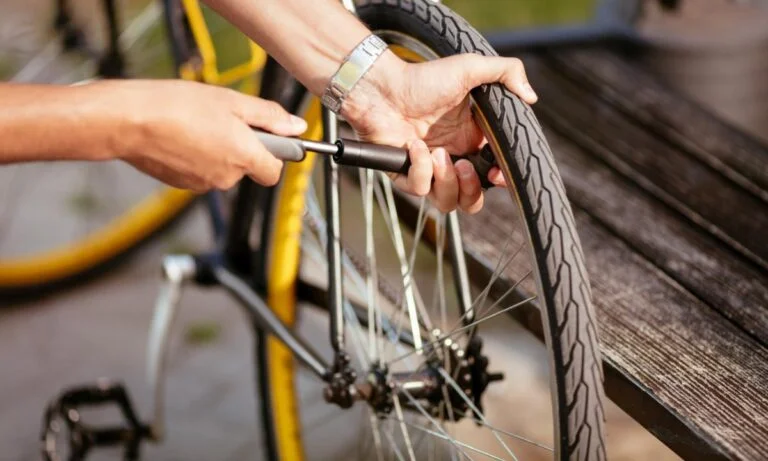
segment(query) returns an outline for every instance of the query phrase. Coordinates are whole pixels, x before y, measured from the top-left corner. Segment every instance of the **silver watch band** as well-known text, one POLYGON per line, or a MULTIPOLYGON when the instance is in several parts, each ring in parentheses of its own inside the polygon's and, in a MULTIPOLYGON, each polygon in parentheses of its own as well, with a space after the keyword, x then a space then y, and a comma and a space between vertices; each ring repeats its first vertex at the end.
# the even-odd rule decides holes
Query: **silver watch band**
POLYGON ((387 49, 387 44, 380 38, 373 34, 368 36, 357 45, 344 60, 338 70, 331 79, 321 98, 322 104, 335 113, 339 113, 345 98, 357 83, 372 66, 381 54, 387 49))

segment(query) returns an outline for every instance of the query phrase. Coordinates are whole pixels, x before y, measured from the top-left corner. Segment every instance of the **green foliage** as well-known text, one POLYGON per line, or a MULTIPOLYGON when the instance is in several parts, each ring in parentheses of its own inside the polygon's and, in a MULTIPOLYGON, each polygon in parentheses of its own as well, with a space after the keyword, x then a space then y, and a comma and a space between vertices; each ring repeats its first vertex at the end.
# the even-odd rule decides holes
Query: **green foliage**
POLYGON ((67 201, 70 209, 80 216, 90 216, 95 214, 102 209, 104 205, 97 195, 97 194, 90 190, 85 189, 72 194, 67 201))
MULTIPOLYGON (((250 55, 248 42, 244 35, 224 19, 203 5, 203 11, 216 52, 217 66, 220 70, 225 70, 233 66, 243 63, 250 55)), ((142 45, 150 60, 141 70, 142 76, 161 77, 166 77, 175 75, 167 34, 163 22, 159 21, 148 31, 146 39, 142 45), (161 50, 161 53, 150 53, 146 50, 161 50)), ((141 55, 142 51, 138 49, 137 54, 141 55)))
POLYGON ((203 10, 213 41, 216 50, 218 69, 223 70, 245 62, 250 56, 248 41, 245 36, 223 18, 206 7, 203 10))
POLYGON ((9 60, 5 60, 1 55, 0 57, 0 81, 4 81, 11 75, 14 67, 10 64, 9 60))
POLYGON ((168 236, 165 240, 165 253, 170 254, 191 254, 201 249, 182 235, 175 233, 168 236))
POLYGON ((213 343, 220 337, 221 331, 221 327, 218 323, 211 321, 202 321, 188 325, 185 332, 184 337, 187 344, 199 346, 213 343))
POLYGON ((475 27, 481 30, 493 30, 517 27, 528 27, 540 25, 570 23, 587 21, 593 13, 596 0, 444 0, 443 3, 456 11, 475 27))

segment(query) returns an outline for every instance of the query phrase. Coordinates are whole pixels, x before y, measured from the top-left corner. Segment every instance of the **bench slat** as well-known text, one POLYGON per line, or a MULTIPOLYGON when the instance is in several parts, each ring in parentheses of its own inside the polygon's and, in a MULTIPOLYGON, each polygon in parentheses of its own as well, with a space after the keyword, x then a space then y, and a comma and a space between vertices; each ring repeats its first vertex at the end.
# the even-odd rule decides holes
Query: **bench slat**
POLYGON ((697 159, 688 155, 668 139, 660 137, 649 131, 575 81, 573 76, 563 76, 561 71, 553 69, 545 59, 534 57, 527 60, 529 72, 541 97, 537 110, 543 119, 570 140, 607 163, 614 169, 658 198, 762 267, 768 269, 768 247, 765 229, 768 229, 768 205, 749 191, 733 182, 697 159))
MULTIPOLYGON (((576 211, 577 224, 584 248, 599 320, 609 396, 678 453, 689 459, 757 459, 768 450, 768 350, 683 288, 582 211, 576 211), (660 412, 659 408, 669 409, 663 425, 646 415, 660 412), (610 381, 620 379, 619 385, 610 381)), ((498 242, 488 241, 489 236, 509 235, 515 232, 504 210, 510 209, 499 205, 495 217, 465 217, 462 222, 466 249, 474 262, 493 261, 498 257, 498 242)), ((493 207, 498 195, 489 195, 487 206, 493 207)), ((487 277, 495 265, 486 263, 484 267, 487 277)))
POLYGON ((686 152, 768 201, 768 148, 755 139, 725 123, 712 114, 665 85, 656 78, 642 71, 635 65, 606 50, 594 49, 565 49, 549 54, 555 67, 570 75, 578 75, 581 80, 591 91, 620 109, 628 116, 652 132, 672 141, 686 152))
POLYGON ((768 346, 768 309, 760 307, 768 305, 768 276, 705 232, 691 225, 686 219, 645 193, 638 187, 628 182, 601 162, 547 129, 547 137, 550 141, 572 205, 582 209, 692 293, 755 337, 763 346, 768 346))

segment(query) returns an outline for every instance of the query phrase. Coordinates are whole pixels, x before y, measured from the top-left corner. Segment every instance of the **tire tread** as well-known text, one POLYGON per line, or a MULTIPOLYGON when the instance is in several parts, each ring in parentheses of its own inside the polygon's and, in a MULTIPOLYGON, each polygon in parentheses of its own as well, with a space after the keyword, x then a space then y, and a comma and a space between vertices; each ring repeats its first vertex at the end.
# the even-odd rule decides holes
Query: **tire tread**
MULTIPOLYGON (((575 221, 550 149, 535 115, 530 107, 500 85, 484 85, 472 91, 477 103, 488 110, 483 111, 500 139, 505 141, 508 151, 514 155, 507 163, 520 182, 517 186, 536 253, 544 294, 548 298, 545 323, 549 322, 557 379, 562 380, 562 386, 558 386, 561 424, 567 431, 561 430, 561 446, 565 448, 560 458, 564 460, 605 460, 603 373, 598 341, 598 331, 582 249, 576 232, 575 221)), ((380 13, 384 7, 391 9, 390 14, 409 13, 411 18, 418 18, 422 27, 430 29, 449 45, 453 53, 474 53, 491 56, 496 54, 487 41, 463 19, 442 5, 424 0, 364 0, 358 2, 358 12, 365 17, 365 8, 371 8, 380 13)))

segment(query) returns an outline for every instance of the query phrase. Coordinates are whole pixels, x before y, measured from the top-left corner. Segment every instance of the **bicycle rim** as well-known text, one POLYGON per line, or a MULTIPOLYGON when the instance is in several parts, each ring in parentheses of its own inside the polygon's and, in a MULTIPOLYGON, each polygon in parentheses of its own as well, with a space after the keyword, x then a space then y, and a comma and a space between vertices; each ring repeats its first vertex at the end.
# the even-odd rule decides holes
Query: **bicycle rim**
MULTIPOLYGON (((473 306, 480 298, 488 296, 488 288, 504 294, 481 309, 486 319, 505 310, 493 307, 512 293, 518 294, 517 300, 506 308, 516 308, 536 302, 541 310, 541 329, 546 338, 551 404, 552 424, 549 442, 540 443, 553 451, 543 455, 536 450, 546 450, 538 446, 528 458, 529 450, 521 450, 527 454, 520 459, 604 459, 601 375, 595 330, 579 246, 572 228, 572 219, 556 173, 550 165, 546 165, 550 176, 555 175, 555 184, 547 183, 551 177, 536 185, 521 173, 521 167, 513 162, 519 161, 517 138, 514 142, 503 132, 498 111, 489 106, 490 96, 474 91, 475 101, 480 109, 478 114, 508 182, 515 185, 511 194, 506 193, 506 207, 513 206, 522 219, 519 236, 524 237, 529 255, 527 270, 535 277, 524 276, 526 266, 518 260, 514 264, 522 267, 509 267, 510 262, 516 259, 493 258, 494 251, 509 249, 508 254, 519 255, 519 249, 515 252, 510 239, 499 236, 499 246, 475 257, 479 259, 490 258, 490 267, 496 267, 490 275, 491 285, 480 286, 479 295, 473 299, 473 306), (542 233, 540 218, 544 212, 531 197, 531 187, 546 188, 560 202, 556 205, 563 216, 552 217, 557 232, 562 232, 563 218, 568 236, 557 235, 559 242, 545 241, 552 238, 553 222, 549 222, 542 233), (576 288, 586 289, 586 293, 563 294, 561 284, 554 279, 562 275, 563 263, 575 272, 582 268, 582 272, 565 274, 576 288), (561 246, 567 240, 573 255, 552 254, 553 246, 561 246), (582 319, 585 324, 580 325, 572 332, 568 314, 582 319), (500 291, 492 284, 502 278, 512 280, 500 291), (532 292, 538 294, 534 300, 525 295, 532 292), (565 295, 574 299, 563 299, 565 295)), ((403 13, 413 13, 414 26, 424 27, 423 21, 429 23, 429 15, 441 14, 455 20, 446 9, 427 2, 402 2, 407 6, 375 4, 368 12, 362 11, 370 26, 389 41, 393 50, 407 60, 421 60, 437 51, 441 56, 459 51, 447 48, 442 41, 414 33, 415 28, 402 27, 403 13), (426 18, 419 23, 415 12, 421 8, 427 12, 426 18)), ((280 459, 303 459, 302 424, 297 408, 299 403, 294 377, 297 370, 287 351, 273 352, 273 346, 268 346, 266 371, 270 378, 270 392, 283 392, 280 399, 273 398, 269 404, 272 408, 291 409, 283 413, 282 420, 274 419, 272 429, 276 434, 276 450, 280 459), (290 393, 277 390, 275 386, 290 387, 290 393)), ((296 300, 295 289, 300 257, 295 229, 289 233, 273 232, 274 239, 270 252, 270 261, 278 261, 290 268, 290 283, 284 279, 280 286, 285 296, 271 306, 279 313, 288 316, 293 324, 296 319, 296 300), (290 237, 293 252, 282 252, 279 247, 290 237)), ((492 447, 486 450, 478 446, 470 448, 464 447, 460 439, 452 440, 453 456, 468 457, 468 452, 483 459, 517 459, 516 452, 508 447, 514 443, 508 441, 527 439, 529 445, 536 437, 509 431, 484 421, 486 427, 493 436, 492 447), (501 433, 505 443, 498 440, 501 433)), ((275 218, 290 220, 296 225, 308 222, 305 213, 312 215, 305 197, 297 197, 305 192, 310 181, 310 170, 306 168, 286 175, 286 181, 277 195, 279 202, 293 204, 283 209, 289 216, 277 214, 275 218), (300 189, 288 185, 293 181, 303 184, 300 189)), ((429 238, 432 248, 439 248, 446 231, 440 231, 439 218, 431 219, 419 209, 417 221, 410 226, 413 232, 429 238)), ((415 429, 416 423, 405 423, 399 415, 395 420, 395 425, 410 424, 411 431, 424 433, 424 429, 432 428, 431 436, 439 439, 450 431, 442 432, 428 423, 415 429)), ((419 452, 405 443, 398 448, 390 448, 387 454, 400 459, 408 459, 419 452)), ((345 268, 347 278, 358 278, 363 280, 369 275, 360 264, 349 263, 345 268)), ((497 206, 504 207, 497 191, 490 193, 487 207, 497 206)), ((517 101, 503 93, 495 95, 496 99, 510 103, 517 101)), ((403 353, 391 360, 395 362, 414 355, 412 351, 403 353)), ((356 294, 345 293, 349 296, 365 297, 364 286, 360 286, 356 294)), ((311 248, 306 244, 307 227, 305 227, 304 259, 311 248)), ((546 151, 537 161, 551 161, 546 151)), ((523 112, 530 122, 536 124, 532 114, 523 112)), ((522 154, 528 162, 533 156, 531 152, 522 154)), ((402 430, 401 438, 405 441, 406 430, 402 430)), ((399 435, 394 429, 388 436, 399 435)), ((311 455, 316 450, 306 449, 311 455)), ((521 105, 515 109, 525 111, 521 105)), ((316 247, 322 249, 322 241, 316 247)), ((338 431, 343 431, 343 426, 339 426, 338 431)), ((348 287, 355 284, 346 282, 348 287)), ((540 136, 540 130, 534 134, 540 136)))

